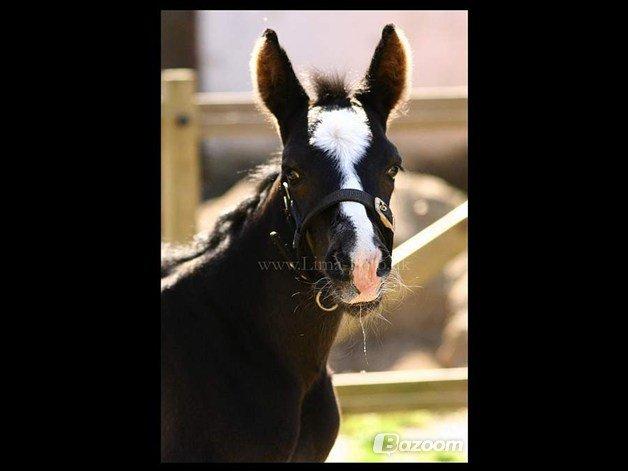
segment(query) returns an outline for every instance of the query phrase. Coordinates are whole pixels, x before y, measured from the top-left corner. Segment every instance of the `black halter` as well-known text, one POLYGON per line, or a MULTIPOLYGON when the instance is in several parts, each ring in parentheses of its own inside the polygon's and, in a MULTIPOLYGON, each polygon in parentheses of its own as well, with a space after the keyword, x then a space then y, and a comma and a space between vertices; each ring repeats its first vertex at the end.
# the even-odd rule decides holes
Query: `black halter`
POLYGON ((295 271, 297 280, 302 281, 309 281, 310 279, 307 275, 307 271, 300 267, 302 239, 312 218, 329 207, 342 202, 356 202, 362 204, 374 217, 377 222, 377 227, 389 253, 392 253, 394 230, 394 220, 389 204, 378 197, 374 197, 365 191, 354 189, 340 189, 327 195, 302 218, 295 201, 291 198, 288 182, 282 182, 284 209, 285 214, 290 226, 294 232, 291 246, 285 245, 277 231, 271 231, 270 236, 277 249, 288 262, 289 266, 295 271))

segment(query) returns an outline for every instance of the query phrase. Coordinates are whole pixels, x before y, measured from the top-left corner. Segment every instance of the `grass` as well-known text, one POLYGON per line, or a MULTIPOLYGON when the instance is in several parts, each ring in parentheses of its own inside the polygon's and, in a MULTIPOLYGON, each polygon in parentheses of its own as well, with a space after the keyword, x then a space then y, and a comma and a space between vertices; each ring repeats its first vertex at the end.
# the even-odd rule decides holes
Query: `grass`
POLYGON ((380 413, 357 414, 343 417, 338 439, 327 461, 348 462, 441 462, 454 461, 467 461, 466 437, 467 421, 467 409, 440 413, 423 410, 393 413, 380 413), (382 432, 398 434, 401 440, 424 439, 449 439, 464 440, 464 451, 439 451, 397 452, 389 454, 382 454, 373 452, 373 440, 375 435, 382 432))

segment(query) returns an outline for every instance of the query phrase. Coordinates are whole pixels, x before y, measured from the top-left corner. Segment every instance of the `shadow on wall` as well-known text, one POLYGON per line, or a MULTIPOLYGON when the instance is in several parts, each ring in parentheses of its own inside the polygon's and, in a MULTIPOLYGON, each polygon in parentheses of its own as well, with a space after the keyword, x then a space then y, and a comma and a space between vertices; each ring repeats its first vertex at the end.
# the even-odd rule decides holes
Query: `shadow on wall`
POLYGON ((165 10, 161 12, 161 69, 178 68, 189 68, 196 69, 197 48, 196 43, 196 26, 197 12, 188 10, 165 10))

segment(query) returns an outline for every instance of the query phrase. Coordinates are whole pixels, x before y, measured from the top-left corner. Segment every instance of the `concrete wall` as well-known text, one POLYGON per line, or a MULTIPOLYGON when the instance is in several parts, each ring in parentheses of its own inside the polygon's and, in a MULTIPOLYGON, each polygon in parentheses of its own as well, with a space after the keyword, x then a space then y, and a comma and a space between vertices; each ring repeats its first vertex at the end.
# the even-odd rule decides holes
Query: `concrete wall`
POLYGON ((266 28, 274 28, 298 73, 312 66, 326 70, 335 70, 348 73, 351 78, 360 79, 366 70, 384 25, 393 22, 405 30, 414 53, 414 67, 413 87, 424 87, 467 85, 467 11, 201 11, 197 12, 198 64, 201 91, 247 91, 251 89, 248 67, 249 59, 254 42, 266 28))

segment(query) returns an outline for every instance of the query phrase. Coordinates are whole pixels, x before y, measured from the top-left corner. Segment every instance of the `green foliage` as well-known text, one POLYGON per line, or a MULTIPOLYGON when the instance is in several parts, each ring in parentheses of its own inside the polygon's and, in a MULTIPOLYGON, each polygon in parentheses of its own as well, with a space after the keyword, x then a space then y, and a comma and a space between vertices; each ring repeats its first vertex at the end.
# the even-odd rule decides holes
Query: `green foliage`
MULTIPOLYGON (((453 420, 449 416, 424 410, 418 410, 409 412, 356 414, 343 417, 338 441, 330 457, 332 461, 359 462, 381 462, 385 461, 428 462, 466 461, 466 451, 433 451, 411 452, 397 452, 390 455, 374 453, 372 449, 374 436, 378 433, 386 432, 399 434, 402 439, 413 439, 417 430, 429 430, 436 426, 444 420, 453 420)), ((460 413, 455 416, 456 422, 460 424, 460 413)), ((444 438, 434 434, 433 439, 444 438)), ((466 414, 463 421, 466 427, 466 414)))

